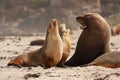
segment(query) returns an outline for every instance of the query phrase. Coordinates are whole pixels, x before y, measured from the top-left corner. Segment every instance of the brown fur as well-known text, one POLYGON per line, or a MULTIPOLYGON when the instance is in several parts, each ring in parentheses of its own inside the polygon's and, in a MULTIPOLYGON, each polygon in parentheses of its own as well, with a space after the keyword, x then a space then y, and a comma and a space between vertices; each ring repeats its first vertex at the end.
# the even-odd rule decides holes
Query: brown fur
POLYGON ((113 36, 116 35, 120 34, 120 24, 116 25, 111 28, 111 32, 113 36))
POLYGON ((56 19, 53 19, 50 24, 48 28, 45 41, 42 47, 42 48, 39 49, 35 51, 23 54, 17 57, 9 62, 8 65, 24 66, 35 65, 39 65, 45 67, 52 67, 58 64, 60 61, 62 57, 63 49, 63 45, 62 40, 59 34, 58 27, 58 23, 56 19))
POLYGON ((64 64, 68 57, 70 53, 71 46, 70 37, 69 39, 70 36, 68 28, 66 31, 66 25, 64 24, 62 24, 59 29, 59 32, 63 41, 63 55, 61 60, 58 65, 58 66, 63 67, 64 67, 64 64))
POLYGON ((109 52, 109 44, 111 32, 110 26, 109 25, 104 18, 102 18, 99 14, 95 13, 87 13, 83 15, 76 18, 77 22, 78 22, 82 25, 81 29, 83 29, 83 30, 78 40, 75 52, 73 56, 65 63, 65 65, 70 66, 78 66, 90 63, 91 62, 98 57, 104 53, 109 52))
MULTIPOLYGON (((67 29, 66 31, 66 25, 64 23, 60 25, 59 29, 59 33, 63 41, 63 55, 61 60, 57 66, 62 67, 64 67, 64 64, 68 57, 70 53, 71 46, 70 37, 69 39, 70 35, 70 34, 74 34, 70 31, 72 30, 67 29)), ((31 45, 43 45, 41 43, 45 42, 43 41, 45 40, 35 40, 31 42, 31 45)))
POLYGON ((116 68, 120 67, 120 52, 116 51, 108 53, 102 55, 97 58, 92 62, 88 65, 93 65, 107 67, 112 68, 116 68))

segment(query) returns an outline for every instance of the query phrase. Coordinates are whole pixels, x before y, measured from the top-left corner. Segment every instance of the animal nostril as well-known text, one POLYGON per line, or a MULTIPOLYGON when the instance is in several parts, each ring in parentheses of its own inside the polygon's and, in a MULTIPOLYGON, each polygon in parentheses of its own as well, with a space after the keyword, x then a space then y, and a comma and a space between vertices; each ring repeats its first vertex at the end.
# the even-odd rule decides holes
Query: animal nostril
POLYGON ((50 23, 49 26, 50 27, 51 27, 50 23))
POLYGON ((78 18, 80 17, 76 17, 76 20, 80 19, 78 18))
POLYGON ((53 25, 55 26, 56 24, 54 21, 53 25))

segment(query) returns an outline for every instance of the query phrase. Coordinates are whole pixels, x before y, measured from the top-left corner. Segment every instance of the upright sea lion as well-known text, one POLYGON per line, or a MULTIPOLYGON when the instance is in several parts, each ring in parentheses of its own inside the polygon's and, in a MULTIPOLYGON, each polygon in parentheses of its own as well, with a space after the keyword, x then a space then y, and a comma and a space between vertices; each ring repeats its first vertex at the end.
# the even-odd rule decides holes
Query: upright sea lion
POLYGON ((63 54, 61 60, 57 66, 62 67, 64 67, 64 64, 68 57, 69 56, 71 47, 70 36, 69 32, 70 32, 67 28, 66 30, 66 26, 67 25, 64 24, 60 25, 59 32, 63 41, 63 54))
POLYGON ((78 22, 82 25, 81 28, 82 30, 83 28, 83 30, 78 40, 75 52, 73 56, 65 63, 65 65, 70 66, 78 66, 90 63, 91 62, 99 56, 107 52, 109 52, 109 44, 111 32, 111 29, 109 25, 104 18, 99 15, 100 14, 94 13, 87 13, 82 16, 80 16, 76 18, 77 22, 78 22))
POLYGON ((59 34, 58 25, 58 21, 56 19, 52 19, 52 20, 47 30, 46 38, 44 43, 42 47, 42 48, 39 49, 28 53, 23 54, 17 57, 9 62, 8 65, 24 66, 36 65, 39 65, 45 67, 52 67, 58 64, 60 61, 62 57, 63 51, 63 45, 62 40, 59 34))
POLYGON ((116 68, 120 67, 120 52, 118 51, 114 51, 112 52, 106 53, 102 55, 97 58, 92 62, 89 64, 87 65, 93 65, 107 67, 112 68, 116 68))

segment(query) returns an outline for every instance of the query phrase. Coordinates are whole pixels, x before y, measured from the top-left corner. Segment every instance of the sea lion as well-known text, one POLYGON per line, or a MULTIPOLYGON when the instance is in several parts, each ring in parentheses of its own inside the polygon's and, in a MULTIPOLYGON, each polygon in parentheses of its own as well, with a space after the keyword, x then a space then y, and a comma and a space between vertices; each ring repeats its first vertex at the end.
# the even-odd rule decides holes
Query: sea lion
POLYGON ((47 30, 46 38, 44 43, 42 47, 42 48, 39 49, 28 53, 25 53, 19 56, 12 60, 8 63, 8 67, 10 65, 23 66, 38 65, 39 65, 46 68, 56 66, 60 61, 62 57, 63 51, 63 43, 61 38, 59 34, 58 25, 58 21, 56 19, 52 19, 52 20, 47 30))
POLYGON ((116 25, 111 28, 112 37, 113 36, 120 34, 120 24, 116 25))
POLYGON ((99 56, 107 52, 109 52, 110 48, 109 50, 109 44, 111 32, 111 29, 109 25, 104 18, 97 13, 87 13, 83 15, 76 18, 77 22, 81 24, 81 26, 82 24, 81 29, 83 29, 83 30, 78 40, 75 52, 73 56, 64 64, 67 66, 78 66, 90 63, 91 62, 99 56))
POLYGON ((61 24, 63 25, 60 25, 59 32, 63 41, 63 53, 62 58, 58 65, 57 66, 61 67, 65 67, 64 64, 68 57, 70 53, 71 46, 70 37, 70 33, 69 29, 66 29, 66 25, 65 24, 61 24))
MULTIPOLYGON (((65 67, 64 64, 68 57, 70 53, 71 45, 70 38, 70 34, 72 34, 71 30, 67 29, 66 28, 66 24, 64 23, 62 23, 59 28, 59 32, 61 39, 62 37, 63 45, 63 55, 61 60, 57 66, 60 67, 65 67)), ((31 42, 31 45, 42 45, 44 42, 44 40, 38 39, 40 40, 35 40, 31 42)))
POLYGON ((120 67, 120 51, 114 51, 112 52, 106 53, 102 55, 97 58, 92 62, 89 64, 87 65, 93 65, 107 67, 112 68, 116 68, 120 67))
POLYGON ((44 39, 37 39, 39 40, 34 40, 30 42, 31 47, 32 46, 37 45, 43 45, 45 41, 44 39))

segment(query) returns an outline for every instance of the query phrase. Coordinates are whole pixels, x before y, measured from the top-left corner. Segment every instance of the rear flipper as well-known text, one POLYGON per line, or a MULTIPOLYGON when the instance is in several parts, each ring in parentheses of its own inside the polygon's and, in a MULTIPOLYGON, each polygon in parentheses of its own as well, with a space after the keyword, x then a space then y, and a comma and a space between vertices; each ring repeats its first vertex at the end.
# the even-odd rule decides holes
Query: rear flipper
POLYGON ((17 59, 19 60, 13 59, 15 60, 12 60, 6 65, 11 66, 16 66, 20 68, 23 66, 23 62, 20 61, 22 60, 17 59))

